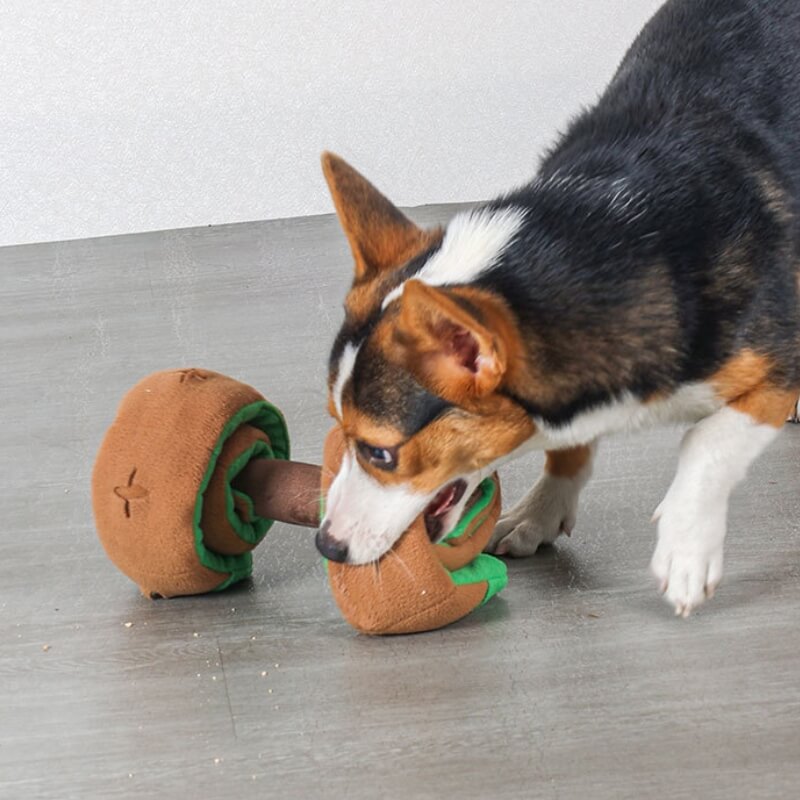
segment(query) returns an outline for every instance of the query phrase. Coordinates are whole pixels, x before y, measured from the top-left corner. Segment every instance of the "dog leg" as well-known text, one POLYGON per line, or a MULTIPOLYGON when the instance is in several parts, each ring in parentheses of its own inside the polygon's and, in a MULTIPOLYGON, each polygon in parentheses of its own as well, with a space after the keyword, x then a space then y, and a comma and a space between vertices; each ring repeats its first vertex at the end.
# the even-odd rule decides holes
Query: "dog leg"
POLYGON ((749 466, 775 437, 794 399, 787 392, 771 389, 760 389, 747 394, 696 424, 685 435, 681 444, 678 467, 674 480, 654 516, 658 523, 658 541, 651 563, 651 570, 658 581, 660 590, 674 607, 676 615, 686 617, 707 598, 711 597, 722 576, 723 551, 729 495, 737 483, 743 479, 749 466))
POLYGON ((800 397, 793 406, 792 410, 787 419, 788 422, 795 423, 800 423, 800 397))
POLYGON ((540 545, 552 543, 562 533, 570 535, 575 524, 579 494, 590 478, 596 445, 594 444, 547 452, 544 471, 535 485, 510 512, 501 517, 486 550, 499 555, 508 555, 518 557, 532 555, 540 545))

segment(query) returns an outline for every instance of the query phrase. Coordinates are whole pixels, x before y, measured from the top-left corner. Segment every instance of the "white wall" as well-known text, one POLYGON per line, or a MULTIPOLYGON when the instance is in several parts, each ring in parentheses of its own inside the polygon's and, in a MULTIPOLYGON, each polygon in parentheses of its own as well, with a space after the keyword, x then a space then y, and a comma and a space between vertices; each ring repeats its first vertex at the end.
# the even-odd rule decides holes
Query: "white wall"
POLYGON ((83 237, 115 233, 320 213, 332 210, 318 168, 318 153, 328 147, 347 157, 401 205, 480 199, 520 182, 531 174, 539 151, 580 105, 594 99, 635 34, 660 0, 320 0, 232 2, 228 0, 76 1, 4 0, 0 6, 0 244, 83 237))

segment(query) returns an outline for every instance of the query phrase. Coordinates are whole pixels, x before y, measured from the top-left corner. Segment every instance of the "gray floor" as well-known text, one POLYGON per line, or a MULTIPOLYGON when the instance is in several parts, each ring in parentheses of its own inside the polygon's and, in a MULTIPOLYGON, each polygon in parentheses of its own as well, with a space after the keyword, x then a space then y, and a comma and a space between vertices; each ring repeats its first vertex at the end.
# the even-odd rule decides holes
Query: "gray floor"
MULTIPOLYGON (((339 618, 309 532, 277 526, 257 552, 253 583, 222 595, 149 602, 105 559, 93 529, 88 496, 93 455, 126 387, 151 370, 192 364, 222 371, 256 385, 286 412, 296 457, 316 461, 328 423, 324 409, 324 363, 350 273, 349 254, 333 218, 326 217, 0 249, 0 335, 3 371, 0 404, 6 423, 0 456, 0 798, 318 798, 797 798, 800 778, 800 428, 787 428, 732 503, 726 579, 713 603, 687 621, 676 619, 656 595, 646 570, 655 535, 648 520, 670 479, 679 431, 664 431, 605 443, 574 536, 532 559, 511 564, 509 589, 460 625, 414 637, 371 639, 358 636, 339 618)), ((534 456, 505 469, 506 500, 517 499, 540 466, 534 456)), ((443 218, 449 210, 433 207, 415 213, 424 222, 443 218)))

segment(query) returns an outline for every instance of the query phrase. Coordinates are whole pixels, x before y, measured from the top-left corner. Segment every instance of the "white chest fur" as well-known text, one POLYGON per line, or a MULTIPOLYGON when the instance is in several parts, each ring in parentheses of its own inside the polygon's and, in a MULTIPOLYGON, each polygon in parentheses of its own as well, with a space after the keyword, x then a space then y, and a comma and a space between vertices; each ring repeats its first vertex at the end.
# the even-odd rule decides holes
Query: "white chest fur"
POLYGON ((552 427, 542 420, 533 418, 538 430, 528 446, 537 449, 558 449, 587 443, 609 433, 634 431, 667 424, 695 422, 709 415, 721 407, 722 403, 708 384, 696 383, 684 386, 668 397, 645 403, 629 394, 607 405, 580 413, 566 426, 552 427))
POLYGON ((631 395, 625 396, 607 405, 578 414, 569 424, 561 427, 552 427, 542 420, 534 419, 538 432, 535 437, 540 448, 559 448, 588 443, 606 434, 640 430, 657 426, 685 422, 696 422, 720 408, 722 403, 707 383, 693 383, 682 387, 669 397, 644 403, 631 395))

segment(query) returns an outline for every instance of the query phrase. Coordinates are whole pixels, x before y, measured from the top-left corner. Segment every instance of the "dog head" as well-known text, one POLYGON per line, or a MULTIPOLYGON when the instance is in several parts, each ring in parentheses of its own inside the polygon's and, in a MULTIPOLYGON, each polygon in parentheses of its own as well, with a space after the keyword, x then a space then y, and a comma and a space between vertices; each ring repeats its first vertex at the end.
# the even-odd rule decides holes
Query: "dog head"
POLYGON ((322 167, 355 261, 355 277, 345 302, 345 319, 330 354, 329 409, 344 431, 347 446, 342 465, 330 488, 317 544, 323 555, 337 561, 362 564, 382 557, 418 515, 424 512, 429 536, 438 541, 455 527, 474 490, 499 461, 535 433, 528 414, 502 390, 518 378, 524 364, 520 335, 512 313, 500 295, 474 282, 487 271, 513 239, 521 223, 521 212, 506 208, 487 208, 456 217, 445 229, 423 230, 416 226, 364 178, 339 157, 325 153, 322 167))

